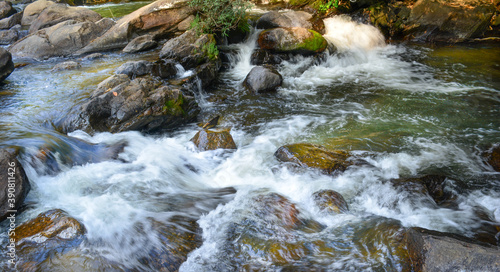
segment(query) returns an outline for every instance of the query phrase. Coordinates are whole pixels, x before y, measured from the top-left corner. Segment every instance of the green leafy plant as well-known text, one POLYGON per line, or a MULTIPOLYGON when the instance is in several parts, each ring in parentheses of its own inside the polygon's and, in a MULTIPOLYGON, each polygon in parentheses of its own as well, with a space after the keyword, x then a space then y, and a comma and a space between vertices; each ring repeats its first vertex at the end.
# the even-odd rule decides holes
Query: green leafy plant
POLYGON ((319 10, 325 12, 333 8, 338 8, 340 0, 328 0, 326 3, 322 4, 319 6, 319 10))
POLYGON ((210 60, 214 60, 218 58, 219 54, 219 51, 217 46, 215 42, 211 42, 206 44, 205 44, 202 49, 206 54, 210 60))
POLYGON ((190 0, 189 5, 197 10, 197 15, 191 26, 199 33, 217 33, 219 32, 226 36, 229 30, 237 28, 240 22, 245 17, 247 10, 251 7, 250 3, 245 0, 190 0))

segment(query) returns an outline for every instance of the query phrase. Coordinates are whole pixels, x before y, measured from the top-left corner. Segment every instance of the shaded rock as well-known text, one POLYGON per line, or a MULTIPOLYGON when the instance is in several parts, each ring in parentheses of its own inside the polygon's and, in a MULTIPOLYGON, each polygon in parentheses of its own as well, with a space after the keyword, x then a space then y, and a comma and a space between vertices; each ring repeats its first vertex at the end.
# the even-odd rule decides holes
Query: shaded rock
POLYGON ((1 179, 0 188, 0 222, 11 216, 15 216, 15 212, 9 212, 9 210, 19 210, 31 187, 28 179, 21 164, 17 159, 17 152, 5 149, 0 149, 0 175, 1 179))
POLYGON ((141 61, 134 61, 128 62, 120 66, 115 72, 115 74, 124 74, 133 79, 134 78, 138 76, 142 76, 151 73, 153 68, 153 63, 143 60, 139 60, 141 61))
POLYGON ((202 244, 201 230, 196 222, 196 219, 186 218, 180 216, 176 216, 167 224, 152 220, 152 229, 158 233, 158 237, 161 243, 160 245, 155 245, 149 252, 148 257, 140 259, 141 262, 149 267, 154 268, 155 271, 177 271, 183 262, 185 262, 188 254, 202 244))
POLYGON ((318 169, 325 173, 330 174, 339 171, 344 171, 354 163, 348 161, 350 154, 344 151, 339 151, 329 150, 321 146, 304 143, 286 145, 279 148, 274 155, 280 162, 289 162, 297 164, 304 167, 309 167, 318 169))
POLYGON ((204 129, 208 129, 216 127, 218 124, 220 117, 219 115, 214 116, 216 117, 211 118, 208 122, 200 124, 200 126, 204 129))
POLYGON ((53 26, 59 23, 69 20, 79 22, 96 22, 102 19, 100 15, 94 11, 81 7, 70 7, 64 4, 54 4, 48 6, 39 14, 35 20, 33 20, 30 26, 29 33, 33 33, 41 29, 53 26))
POLYGON ((19 39, 20 34, 18 30, 12 29, 10 30, 1 30, 0 33, 0 44, 3 45, 7 45, 11 44, 15 42, 19 39))
POLYGON ((83 241, 86 231, 83 225, 75 219, 71 217, 65 212, 56 208, 55 210, 50 210, 40 214, 35 218, 27 222, 16 227, 14 238, 17 256, 16 268, 20 271, 33 271, 36 267, 37 263, 41 262, 47 259, 56 252, 61 253, 76 247, 83 241))
POLYGON ((267 50, 263 49, 255 49, 252 53, 251 60, 251 64, 254 65, 266 65, 264 64, 272 65, 276 65, 281 63, 284 61, 288 61, 292 59, 293 55, 294 54, 288 53, 281 53, 271 52, 267 50))
POLYGON ((95 144, 87 142, 78 138, 64 135, 58 135, 57 140, 49 142, 40 147, 38 151, 32 156, 32 163, 37 172, 42 175, 54 175, 61 171, 63 165, 70 166, 83 165, 89 163, 97 163, 109 160, 116 160, 119 154, 123 151, 126 144, 122 142, 110 145, 106 144, 95 144))
POLYGON ((128 271, 122 265, 104 258, 100 253, 89 252, 85 249, 73 248, 66 251, 62 254, 54 254, 44 260, 31 266, 37 271, 66 272, 91 271, 104 271, 109 272, 128 271))
POLYGON ((451 43, 462 42, 473 38, 480 37, 488 27, 495 12, 495 8, 491 1, 477 1, 471 0, 461 1, 458 3, 440 0, 439 1, 431 0, 419 0, 414 5, 411 11, 405 31, 408 37, 416 41, 435 42, 444 42, 451 43))
POLYGON ((348 207, 347 203, 341 194, 332 190, 322 190, 314 193, 313 196, 314 200, 317 206, 323 211, 331 213, 344 213, 348 211, 348 207))
POLYGON ((160 53, 161 58, 177 60, 185 69, 190 69, 207 62, 218 59, 218 49, 216 52, 216 42, 214 36, 210 34, 197 35, 193 29, 192 31, 188 31, 176 38, 170 40, 165 43, 160 53), (210 50, 210 46, 214 46, 214 50, 210 50))
POLYGON ((268 29, 282 27, 286 28, 297 27, 312 29, 312 23, 308 21, 311 20, 313 16, 307 12, 301 11, 287 11, 285 12, 271 11, 266 13, 259 18, 256 23, 256 28, 261 29, 268 29))
POLYGON ((323 36, 315 31, 304 28, 296 27, 291 28, 275 28, 261 32, 258 39, 259 48, 280 52, 293 52, 308 55, 325 51, 327 47, 327 42, 323 37, 323 36))
POLYGON ((109 26, 110 19, 104 19, 96 23, 90 22, 80 22, 72 20, 65 21, 48 28, 40 30, 16 42, 9 47, 9 51, 16 57, 21 57, 41 59, 58 56, 67 56, 72 54, 76 51, 83 47, 106 30, 109 26))
POLYGON ((385 37, 392 39, 403 38, 405 29, 407 26, 409 15, 410 17, 411 8, 407 6, 404 2, 390 2, 385 5, 375 5, 367 9, 369 14, 371 23, 381 30, 385 37))
POLYGON ((198 132, 191 140, 197 147, 201 151, 220 149, 237 149, 236 145, 229 131, 230 130, 221 130, 213 131, 204 129, 198 132))
POLYGON ((262 93, 274 91, 282 84, 283 80, 282 76, 274 69, 271 67, 255 66, 248 74, 243 82, 243 84, 246 88, 255 93, 262 93))
POLYGON ((406 178, 394 179, 390 181, 395 187, 410 193, 415 194, 422 196, 428 196, 434 202, 439 204, 439 203, 448 199, 452 196, 444 190, 446 177, 438 175, 426 175, 426 176, 411 178, 406 178))
POLYGON ((483 156, 488 164, 492 167, 495 171, 500 172, 500 144, 496 144, 489 150, 483 154, 483 156))
POLYGON ((292 229, 298 227, 301 223, 300 213, 298 209, 295 204, 285 197, 279 194, 275 193, 269 193, 264 195, 260 195, 253 198, 253 204, 251 210, 254 216, 260 218, 268 223, 276 224, 283 227, 288 229, 292 229))
POLYGON ((0 20, 0 29, 9 29, 16 25, 21 24, 21 20, 23 15, 22 11, 7 18, 0 20))
POLYGON ((415 267, 415 271, 500 271, 500 249, 497 247, 489 247, 485 245, 476 244, 472 241, 465 238, 450 234, 418 228, 413 228, 408 231, 408 242, 407 246, 410 257, 415 267))
POLYGON ((157 44, 156 40, 155 42, 152 35, 144 35, 134 39, 130 42, 128 44, 123 50, 123 52, 128 53, 132 53, 146 51, 154 48, 158 45, 157 44))
POLYGON ((14 64, 12 60, 12 56, 10 52, 0 47, 0 83, 8 77, 14 70, 14 64))
POLYGON ((52 68, 52 71, 71 70, 76 70, 81 68, 82 67, 80 63, 73 61, 65 61, 67 62, 63 62, 56 65, 52 68))
POLYGON ((12 3, 9 1, 2 1, 4 0, 0 1, 0 19, 6 18, 16 13, 17 11, 12 7, 12 3))
POLYGON ((26 6, 23 12, 23 14, 21 22, 22 25, 31 25, 32 22, 39 16, 41 12, 51 5, 55 5, 55 2, 47 0, 38 0, 26 6))
POLYGON ((179 30, 178 25, 194 13, 193 9, 187 5, 187 0, 158 0, 137 10, 117 21, 116 25, 77 53, 81 54, 118 49, 122 49, 134 38, 141 35, 150 34, 156 38, 169 37, 174 36, 179 30))
POLYGON ((160 59, 154 63, 152 73, 153 75, 158 76, 165 79, 168 79, 176 76, 178 71, 177 70, 175 61, 171 60, 164 60, 160 59))
POLYGON ((82 60, 85 61, 95 60, 96 59, 103 58, 105 55, 101 53, 92 53, 94 54, 90 54, 84 57, 82 60))
POLYGON ((126 75, 116 75, 112 78, 101 83, 91 96, 89 101, 78 110, 79 114, 64 121, 62 125, 64 131, 72 131, 78 129, 89 131, 104 131, 117 132, 129 130, 137 130, 147 132, 151 132, 173 128, 191 121, 197 117, 199 108, 194 98, 184 94, 178 89, 162 86, 160 82, 149 77, 137 78, 131 81, 126 75))

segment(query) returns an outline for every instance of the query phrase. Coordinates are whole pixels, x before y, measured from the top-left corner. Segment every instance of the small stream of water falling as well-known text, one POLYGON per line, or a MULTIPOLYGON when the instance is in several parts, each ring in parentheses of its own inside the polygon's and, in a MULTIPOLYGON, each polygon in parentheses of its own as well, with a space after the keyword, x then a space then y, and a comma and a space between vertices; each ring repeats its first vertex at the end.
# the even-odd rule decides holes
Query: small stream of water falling
MULTIPOLYGON (((176 225, 175 216, 197 220, 203 232, 203 244, 190 254, 180 271, 232 271, 252 267, 267 271, 284 271, 306 269, 356 271, 402 270, 403 265, 390 237, 401 228, 415 226, 473 237, 483 222, 476 211, 486 211, 498 224, 500 216, 500 177, 482 163, 479 152, 500 139, 500 103, 499 70, 478 69, 474 66, 495 65, 495 59, 488 59, 487 54, 499 55, 500 49, 456 47, 437 49, 404 45, 385 45, 382 35, 373 27, 356 23, 345 17, 336 17, 326 22, 326 37, 339 49, 322 60, 300 56, 277 67, 285 81, 277 94, 247 95, 240 84, 251 68, 250 57, 259 31, 253 32, 248 41, 238 46, 239 54, 229 71, 223 73, 217 93, 202 93, 200 99, 204 115, 221 114, 223 126, 229 126, 238 148, 235 152, 214 151, 198 152, 189 140, 199 129, 192 123, 175 132, 159 135, 146 135, 136 132, 86 134, 78 130, 69 135, 93 143, 128 143, 117 160, 75 166, 65 165, 56 175, 47 175, 31 157, 44 144, 54 145, 60 156, 77 148, 70 144, 69 151, 62 146, 68 139, 51 129, 50 122, 84 100, 96 85, 127 60, 154 58, 157 53, 128 57, 112 55, 105 59, 83 64, 83 70, 50 73, 53 62, 32 63, 12 74, 0 93, 0 144, 23 146, 23 162, 33 188, 27 198, 28 208, 18 219, 20 224, 49 209, 61 208, 86 226, 88 241, 80 246, 90 255, 97 254, 117 263, 119 269, 134 268, 144 272, 152 269, 139 261, 149 247, 159 242, 151 220, 176 225), (370 163, 351 167, 341 175, 325 175, 313 170, 297 171, 280 164, 272 155, 281 145, 308 142, 348 151, 370 163), (302 219, 320 222, 325 228, 318 232, 288 230, 272 224, 252 212, 255 197, 272 191, 286 197, 296 205, 302 219), (451 208, 430 204, 425 197, 399 191, 389 183, 390 179, 425 174, 446 174, 446 189, 455 194, 457 207, 451 208), (338 215, 324 215, 312 200, 313 193, 322 189, 332 189, 342 194, 348 203, 350 212, 338 215), (251 245, 263 240, 277 251, 251 245), (469 54, 486 55, 484 59, 462 59, 469 54), (293 254, 310 248, 307 256, 293 254), (234 191, 222 189, 233 186, 234 191)), ((0 230, 1 245, 7 238, 4 223, 0 230)), ((54 256, 64 262, 64 256, 54 256)))

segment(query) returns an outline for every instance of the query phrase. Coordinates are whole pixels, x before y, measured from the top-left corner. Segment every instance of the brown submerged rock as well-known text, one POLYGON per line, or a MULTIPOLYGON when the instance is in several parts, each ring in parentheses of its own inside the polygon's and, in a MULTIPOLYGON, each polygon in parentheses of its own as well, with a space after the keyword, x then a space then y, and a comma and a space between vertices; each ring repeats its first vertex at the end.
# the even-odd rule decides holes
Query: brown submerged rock
POLYGON ((0 149, 0 218, 0 222, 4 220, 8 217, 13 215, 16 213, 8 212, 10 210, 19 210, 25 198, 30 190, 30 183, 21 164, 17 159, 17 151, 6 149, 0 149), (15 201, 13 203, 10 199, 15 201))
POLYGON ((332 190, 322 190, 314 193, 313 196, 314 200, 317 206, 323 211, 331 213, 344 213, 348 211, 348 207, 347 203, 341 194, 332 190))
POLYGON ((500 144, 496 144, 489 150, 484 153, 483 156, 488 164, 492 167, 495 171, 500 172, 500 144))
POLYGON ((348 161, 350 154, 344 151, 338 151, 330 150, 318 145, 303 143, 299 143, 297 144, 293 144, 282 146, 275 152, 274 156, 281 162, 292 162, 304 167, 309 167, 318 169, 327 174, 331 174, 337 171, 344 171, 354 163, 348 161))
POLYGON ((15 241, 17 254, 18 258, 16 268, 20 271, 35 271, 37 266, 56 252, 62 253, 76 247, 83 241, 86 231, 84 226, 75 219, 69 216, 63 210, 55 209, 40 214, 35 218, 17 227, 13 236, 15 241))
POLYGON ((236 145, 228 129, 216 130, 209 130, 205 129, 198 132, 191 140, 197 147, 201 151, 221 149, 237 149, 236 145))
POLYGON ((437 204, 450 198, 451 196, 444 191, 446 177, 438 175, 426 175, 426 176, 410 178, 404 178, 394 179, 390 181, 395 187, 405 191, 424 196, 428 196, 432 198, 437 204))

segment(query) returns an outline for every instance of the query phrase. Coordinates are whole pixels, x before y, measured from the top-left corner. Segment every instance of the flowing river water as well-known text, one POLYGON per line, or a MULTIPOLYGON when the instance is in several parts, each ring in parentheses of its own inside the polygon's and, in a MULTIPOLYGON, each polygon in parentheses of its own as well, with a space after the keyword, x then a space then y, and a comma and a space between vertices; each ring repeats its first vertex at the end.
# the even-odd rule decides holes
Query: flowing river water
MULTIPOLYGON (((228 71, 222 73, 214 91, 196 90, 204 119, 217 113, 222 116, 221 125, 230 128, 238 148, 235 152, 217 151, 198 152, 189 140, 199 129, 196 124, 189 124, 175 131, 152 135, 135 132, 87 134, 78 130, 68 135, 94 143, 127 143, 119 159, 74 166, 64 163, 64 157, 83 151, 70 138, 55 131, 51 124, 85 100, 98 83, 113 74, 115 69, 127 60, 156 59, 158 52, 134 55, 110 54, 106 58, 83 62, 81 70, 52 72, 51 68, 60 60, 31 63, 14 71, 0 90, 0 146, 21 146, 23 163, 32 187, 26 200, 27 208, 17 219, 18 224, 50 209, 62 209, 84 224, 88 240, 79 247, 90 256, 101 256, 116 264, 115 269, 151 271, 150 267, 139 261, 150 245, 158 242, 151 219, 167 224, 179 224, 174 218, 188 218, 197 221, 202 230, 203 244, 190 253, 180 271, 231 271, 253 268, 269 271, 299 271, 314 268, 318 271, 402 271, 405 265, 391 238, 403 227, 420 227, 472 237, 480 233, 485 212, 491 221, 500 223, 500 176, 482 162, 480 154, 500 139, 500 48, 486 45, 429 47, 409 44, 386 45, 377 29, 340 17, 327 22, 327 38, 339 49, 323 59, 300 57, 281 64, 278 68, 285 80, 276 94, 249 95, 240 85, 251 68, 250 55, 255 46, 255 32, 246 42, 234 46, 239 52, 228 71), (273 154, 282 145, 303 142, 318 144, 335 149, 346 150, 368 162, 336 175, 326 175, 311 169, 301 170, 290 168, 277 161, 273 154), (291 230, 273 224, 268 217, 255 213, 255 196, 276 192, 292 201, 300 212, 301 220, 317 221, 323 226, 319 231, 291 230), (446 175, 446 190, 455 195, 454 206, 440 206, 430 203, 425 196, 398 190, 387 180, 427 174, 446 175), (349 213, 335 215, 324 214, 315 205, 311 195, 320 189, 332 189, 342 194, 349 205, 349 213), (52 174, 32 156, 44 145, 52 146, 62 171, 52 174)), ((50 271, 65 271, 56 260, 64 264, 64 257, 54 255, 50 271)), ((6 224, 0 226, 0 241, 3 245, 7 238, 6 224)))

